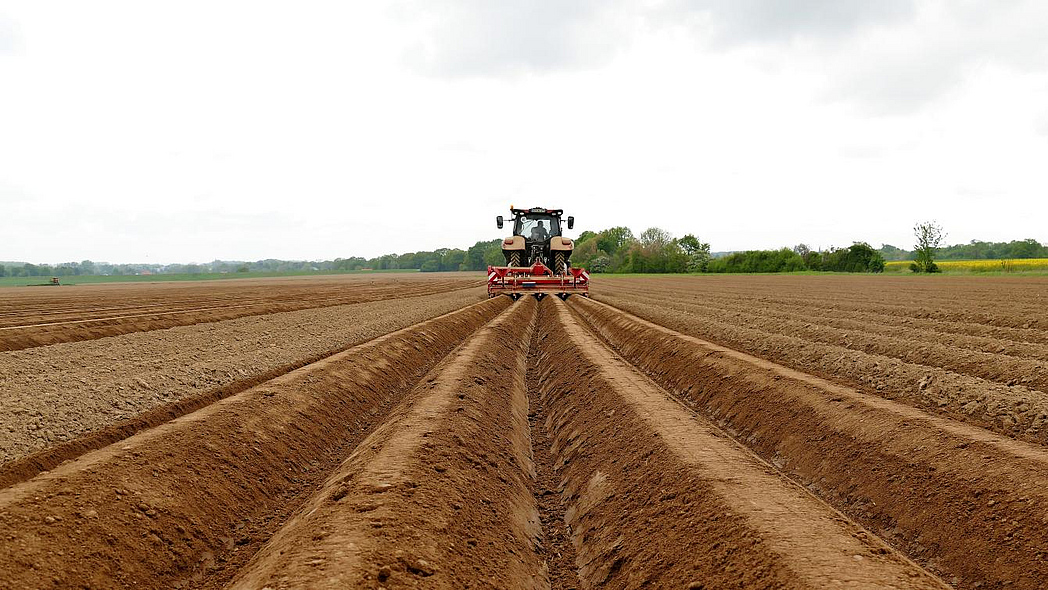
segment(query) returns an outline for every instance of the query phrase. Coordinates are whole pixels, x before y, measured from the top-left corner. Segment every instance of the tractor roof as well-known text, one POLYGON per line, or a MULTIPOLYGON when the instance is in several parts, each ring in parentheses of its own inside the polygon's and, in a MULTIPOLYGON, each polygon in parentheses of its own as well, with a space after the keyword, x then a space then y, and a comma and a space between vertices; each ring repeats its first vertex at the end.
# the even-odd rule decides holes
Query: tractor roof
POLYGON ((511 207, 510 210, 515 216, 519 215, 534 214, 546 214, 559 217, 563 214, 563 210, 559 209, 549 209, 541 207, 535 207, 527 209, 520 209, 511 207))

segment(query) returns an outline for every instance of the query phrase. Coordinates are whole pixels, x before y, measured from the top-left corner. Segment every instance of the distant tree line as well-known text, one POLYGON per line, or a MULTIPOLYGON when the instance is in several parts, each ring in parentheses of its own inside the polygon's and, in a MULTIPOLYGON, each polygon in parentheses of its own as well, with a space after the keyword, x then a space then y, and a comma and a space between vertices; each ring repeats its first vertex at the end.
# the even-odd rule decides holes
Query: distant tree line
POLYGON ((795 249, 759 250, 732 253, 716 258, 711 256, 709 244, 701 241, 691 234, 675 239, 667 232, 658 228, 648 228, 636 239, 628 228, 617 227, 599 232, 583 232, 577 240, 572 259, 574 266, 582 266, 594 272, 645 273, 726 273, 787 272, 807 270, 845 272, 881 272, 884 268, 884 258, 867 243, 857 243, 847 248, 833 248, 823 251, 814 251, 802 244, 795 249))
POLYGON ((61 277, 87 275, 107 275, 118 276, 152 274, 212 274, 262 272, 282 273, 287 272, 320 272, 370 270, 405 270, 440 271, 485 270, 488 264, 504 264, 501 248, 501 239, 482 241, 467 249, 447 248, 402 254, 388 254, 372 258, 354 257, 320 261, 294 261, 271 259, 250 262, 217 260, 207 263, 177 264, 113 264, 89 261, 62 263, 56 265, 6 262, 0 264, 0 276, 31 277, 61 277))
POLYGON ((885 263, 884 257, 867 243, 857 242, 846 248, 832 247, 823 251, 813 251, 803 243, 792 249, 764 250, 737 252, 712 260, 709 266, 708 272, 721 273, 766 273, 802 271, 845 272, 883 272, 885 263))
POLYGON ((501 251, 501 239, 478 242, 468 249, 442 248, 432 251, 424 251, 401 254, 389 254, 369 259, 360 257, 338 258, 330 262, 331 269, 340 271, 369 269, 374 270, 419 270, 423 272, 474 270, 485 270, 488 265, 498 265, 506 263, 501 251))
MULTIPOLYGON (((659 228, 649 228, 636 237, 628 227, 619 226, 599 231, 583 231, 575 241, 572 264, 599 273, 764 273, 803 271, 852 272, 882 272, 886 260, 915 260, 917 264, 932 265, 924 272, 935 272, 931 255, 940 260, 981 259, 1048 258, 1048 248, 1033 239, 999 243, 975 241, 963 245, 936 247, 926 244, 923 255, 919 231, 915 251, 906 251, 887 244, 877 251, 863 241, 847 247, 815 251, 803 244, 790 248, 736 252, 717 257, 711 255, 710 246, 691 234, 678 238, 659 228)), ((113 264, 86 260, 53 265, 9 262, 0 262, 0 277, 62 277, 86 275, 203 274, 262 272, 331 272, 369 270, 482 271, 489 265, 505 264, 500 239, 478 242, 466 249, 449 248, 400 254, 388 254, 372 258, 354 257, 322 261, 293 261, 270 259, 251 262, 218 260, 197 264, 113 264)))
POLYGON ((592 272, 643 273, 670 273, 705 272, 711 260, 709 244, 702 242, 691 233, 681 238, 675 238, 668 232, 659 228, 649 228, 636 237, 629 228, 619 226, 598 232, 584 231, 575 242, 575 248, 571 258, 573 266, 586 268, 592 272))
MULTIPOLYGON (((960 244, 949 246, 944 246, 937 248, 936 258, 942 260, 1018 259, 1048 258, 1048 245, 1043 245, 1034 239, 1026 239, 1007 242, 989 242, 974 240, 966 244, 960 244)), ((917 259, 916 250, 910 251, 886 244, 878 250, 887 261, 904 261, 917 259)))
MULTIPOLYGON (((23 263, 6 263, 0 264, 0 277, 8 276, 17 277, 42 277, 91 275, 102 274, 98 266, 90 260, 85 260, 81 262, 69 262, 56 265, 23 263)), ((103 265, 109 267, 114 265, 103 265)))

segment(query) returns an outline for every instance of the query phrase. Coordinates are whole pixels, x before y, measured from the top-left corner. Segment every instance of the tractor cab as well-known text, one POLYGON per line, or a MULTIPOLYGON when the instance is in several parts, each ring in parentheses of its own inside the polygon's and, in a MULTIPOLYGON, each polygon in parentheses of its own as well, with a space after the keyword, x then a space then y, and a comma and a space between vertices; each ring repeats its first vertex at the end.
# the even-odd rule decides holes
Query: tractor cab
POLYGON ((523 236, 526 241, 543 242, 548 241, 550 237, 561 236, 560 217, 547 213, 532 213, 528 212, 515 217, 513 235, 523 236))

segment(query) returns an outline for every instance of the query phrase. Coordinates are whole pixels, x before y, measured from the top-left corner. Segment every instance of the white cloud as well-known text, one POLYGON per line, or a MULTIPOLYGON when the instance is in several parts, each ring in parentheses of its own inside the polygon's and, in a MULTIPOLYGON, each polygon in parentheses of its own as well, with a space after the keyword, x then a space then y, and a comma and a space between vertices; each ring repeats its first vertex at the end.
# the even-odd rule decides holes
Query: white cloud
POLYGON ((628 39, 627 32, 619 18, 625 5, 616 1, 583 0, 574 2, 537 2, 525 0, 509 0, 494 2, 483 0, 408 0, 397 5, 394 14, 414 32, 415 38, 405 53, 405 61, 411 67, 424 74, 446 76, 469 76, 516 75, 522 73, 604 66, 628 39))
POLYGON ((1030 73, 1040 74, 1048 63, 1048 47, 1044 41, 1043 29, 1048 20, 1048 4, 1016 1, 1003 3, 927 3, 916 19, 900 27, 881 28, 856 38, 851 42, 849 51, 827 56, 821 60, 828 67, 834 79, 827 94, 833 99, 853 101, 873 112, 887 114, 908 113, 927 106, 957 90, 986 67, 1012 68, 1019 75, 1030 73))
POLYGON ((910 16, 914 10, 914 0, 882 0, 875 2, 864 0, 793 0, 789 2, 780 2, 773 0, 669 0, 656 9, 656 13, 675 22, 690 21, 708 26, 717 42, 729 45, 744 43, 774 43, 794 41, 805 38, 837 38, 851 34, 868 26, 897 22, 910 16))

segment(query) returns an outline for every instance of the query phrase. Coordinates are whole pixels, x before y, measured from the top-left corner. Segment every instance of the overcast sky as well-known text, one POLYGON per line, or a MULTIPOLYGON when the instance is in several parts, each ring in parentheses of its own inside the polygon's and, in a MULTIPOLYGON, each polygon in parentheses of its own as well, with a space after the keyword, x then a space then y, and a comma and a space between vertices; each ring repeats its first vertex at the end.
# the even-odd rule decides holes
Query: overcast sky
POLYGON ((947 229, 949 243, 1048 237, 1048 2, 1041 0, 651 0, 637 1, 406 0, 389 2, 54 2, 1 0, 0 5, 0 260, 170 262, 273 258, 321 259, 460 246, 502 235, 493 220, 511 205, 560 207, 577 218, 575 232, 625 224, 638 233, 648 226, 697 235, 718 251, 806 244, 822 248, 861 240, 910 247, 914 221, 935 218, 947 229))

